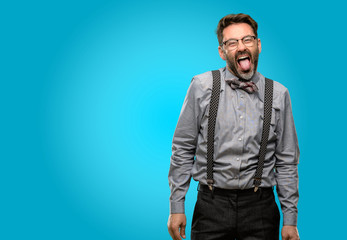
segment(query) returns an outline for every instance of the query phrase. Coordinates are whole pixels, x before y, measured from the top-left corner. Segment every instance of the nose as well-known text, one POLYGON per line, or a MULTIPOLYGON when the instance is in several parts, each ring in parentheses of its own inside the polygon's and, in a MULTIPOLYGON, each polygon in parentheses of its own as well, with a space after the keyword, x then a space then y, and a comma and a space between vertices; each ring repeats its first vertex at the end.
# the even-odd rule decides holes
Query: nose
POLYGON ((243 43, 241 39, 240 41, 239 39, 237 48, 241 51, 245 50, 246 48, 246 47, 243 43))

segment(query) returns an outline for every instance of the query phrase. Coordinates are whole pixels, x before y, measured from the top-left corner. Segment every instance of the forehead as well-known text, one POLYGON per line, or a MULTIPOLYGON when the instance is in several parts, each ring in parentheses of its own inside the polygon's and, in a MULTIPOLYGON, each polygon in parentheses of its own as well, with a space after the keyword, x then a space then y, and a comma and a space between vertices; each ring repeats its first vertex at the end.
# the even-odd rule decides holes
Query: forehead
POLYGON ((237 23, 230 25, 223 30, 223 40, 226 40, 232 38, 239 39, 245 37, 243 36, 251 35, 255 35, 252 28, 249 24, 243 23, 237 23))

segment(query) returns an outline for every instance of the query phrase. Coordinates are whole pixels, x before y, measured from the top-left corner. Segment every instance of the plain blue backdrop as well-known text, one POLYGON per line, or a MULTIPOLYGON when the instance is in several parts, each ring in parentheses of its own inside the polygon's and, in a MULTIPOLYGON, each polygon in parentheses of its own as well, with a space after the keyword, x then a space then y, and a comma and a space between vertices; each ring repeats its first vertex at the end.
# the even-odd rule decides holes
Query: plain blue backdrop
MULTIPOLYGON (((0 6, 1 44, 1 95, 1 152, 0 239, 101 239, 170 239, 166 226, 169 210, 169 190, 167 178, 171 152, 171 141, 185 95, 192 77, 197 74, 225 66, 225 62, 219 58, 215 31, 218 21, 226 14, 243 12, 251 15, 259 24, 259 34, 262 44, 258 70, 264 75, 280 82, 290 91, 301 153, 299 168, 300 180, 300 194, 298 228, 302 239, 341 239, 345 237, 346 199, 345 195, 347 159, 345 154, 346 118, 345 96, 346 66, 346 30, 343 4, 336 0, 322 2, 310 1, 136 1, 14 1, 2 2, 0 6)), ((196 197, 196 184, 193 180, 187 196, 186 205, 188 221, 187 232, 189 237, 191 217, 196 197)))

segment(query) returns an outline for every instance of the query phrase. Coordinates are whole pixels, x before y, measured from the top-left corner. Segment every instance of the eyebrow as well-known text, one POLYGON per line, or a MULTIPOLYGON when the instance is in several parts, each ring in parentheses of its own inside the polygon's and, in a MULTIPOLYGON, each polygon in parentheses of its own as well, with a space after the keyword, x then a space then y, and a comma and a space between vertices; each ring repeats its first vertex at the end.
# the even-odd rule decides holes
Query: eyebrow
POLYGON ((225 42, 231 40, 240 40, 244 38, 249 36, 252 37, 255 35, 246 35, 243 37, 238 39, 234 38, 230 38, 222 42, 225 42))

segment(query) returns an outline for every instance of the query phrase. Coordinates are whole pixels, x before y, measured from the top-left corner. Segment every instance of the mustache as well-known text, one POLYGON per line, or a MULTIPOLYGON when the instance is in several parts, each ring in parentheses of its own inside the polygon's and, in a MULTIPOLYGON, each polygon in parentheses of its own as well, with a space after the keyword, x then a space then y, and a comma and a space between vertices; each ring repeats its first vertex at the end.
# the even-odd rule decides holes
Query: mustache
POLYGON ((246 50, 245 51, 237 52, 235 55, 235 60, 237 60, 240 55, 247 55, 251 58, 249 59, 252 59, 252 55, 251 52, 250 52, 246 50))

